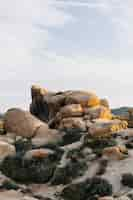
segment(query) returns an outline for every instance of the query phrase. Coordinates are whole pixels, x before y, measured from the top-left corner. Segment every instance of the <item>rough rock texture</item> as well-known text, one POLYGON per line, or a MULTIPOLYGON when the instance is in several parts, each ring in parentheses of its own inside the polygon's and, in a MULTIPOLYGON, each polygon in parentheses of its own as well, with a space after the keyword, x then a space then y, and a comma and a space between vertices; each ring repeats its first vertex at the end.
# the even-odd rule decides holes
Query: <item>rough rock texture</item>
POLYGON ((133 128, 127 128, 129 120, 112 115, 108 101, 100 98, 96 95, 87 91, 74 91, 50 92, 43 88, 34 85, 31 90, 32 94, 32 101, 30 107, 30 112, 19 109, 10 109, 2 118, 0 141, 0 200, 6 199, 21 200, 133 200, 133 128))
POLYGON ((41 121, 28 112, 20 109, 9 109, 5 115, 4 120, 5 131, 11 134, 15 134, 15 136, 21 136, 27 138, 32 138, 33 144, 39 146, 44 145, 50 143, 57 143, 61 141, 62 136, 57 130, 53 130, 49 129, 48 125, 45 123, 41 121))
POLYGON ((30 138, 31 137, 35 135, 36 135, 36 133, 37 129, 41 126, 45 127, 46 132, 48 128, 47 125, 47 124, 42 123, 42 122, 29 113, 29 112, 14 108, 14 109, 9 109, 5 115, 4 120, 4 124, 6 132, 14 133, 19 136, 28 137, 30 138))
POLYGON ((117 109, 113 109, 112 112, 118 119, 125 120, 128 122, 128 126, 129 128, 133 128, 133 108, 125 107, 124 107, 117 109))
POLYGON ((14 146, 6 142, 0 141, 0 161, 7 157, 7 156, 11 156, 16 154, 16 151, 14 146))
POLYGON ((86 106, 89 107, 96 106, 100 104, 100 101, 98 97, 94 94, 89 92, 81 91, 70 91, 54 93, 52 92, 40 92, 44 89, 39 89, 34 86, 33 86, 31 90, 32 100, 32 104, 31 102, 30 109, 31 113, 35 115, 41 119, 41 120, 48 121, 54 117, 56 113, 60 110, 60 108, 66 105, 79 104, 84 107, 86 106))

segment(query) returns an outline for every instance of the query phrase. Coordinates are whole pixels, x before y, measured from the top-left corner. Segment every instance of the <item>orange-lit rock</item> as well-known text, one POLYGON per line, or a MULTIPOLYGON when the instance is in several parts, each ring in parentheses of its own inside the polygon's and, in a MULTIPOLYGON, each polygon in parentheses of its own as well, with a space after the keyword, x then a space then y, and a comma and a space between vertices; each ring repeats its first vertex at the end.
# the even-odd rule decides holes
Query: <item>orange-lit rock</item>
POLYGON ((112 147, 108 147, 103 150, 103 156, 109 159, 120 160, 126 158, 127 158, 127 150, 125 146, 116 146, 112 147))
POLYGON ((84 109, 84 113, 90 116, 90 119, 106 119, 108 120, 112 119, 112 115, 110 109, 104 106, 97 106, 90 108, 86 108, 84 109))

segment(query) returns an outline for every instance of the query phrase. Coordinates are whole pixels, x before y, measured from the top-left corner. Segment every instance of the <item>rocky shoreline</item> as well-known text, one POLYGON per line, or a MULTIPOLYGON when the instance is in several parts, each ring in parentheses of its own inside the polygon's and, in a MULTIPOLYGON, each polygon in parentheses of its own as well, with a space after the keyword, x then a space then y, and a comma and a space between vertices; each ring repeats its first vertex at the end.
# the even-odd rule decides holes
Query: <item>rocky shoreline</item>
POLYGON ((0 119, 0 200, 90 200, 133 200, 133 110, 129 109, 126 115, 118 115, 111 111, 108 101, 105 99, 100 99, 96 94, 86 91, 76 91, 50 92, 43 88, 36 86, 32 86, 31 91, 31 96, 32 100, 29 111, 25 111, 19 108, 13 108, 7 111, 0 119))

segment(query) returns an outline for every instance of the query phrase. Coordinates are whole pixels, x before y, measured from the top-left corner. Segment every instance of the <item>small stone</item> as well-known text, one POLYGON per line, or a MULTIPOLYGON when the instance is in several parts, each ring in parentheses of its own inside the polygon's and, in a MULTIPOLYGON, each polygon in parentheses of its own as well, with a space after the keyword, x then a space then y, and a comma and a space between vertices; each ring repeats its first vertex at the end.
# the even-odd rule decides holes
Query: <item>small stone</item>
POLYGON ((55 153, 51 150, 47 149, 37 149, 33 150, 27 151, 25 155, 24 156, 25 159, 29 159, 36 158, 41 159, 46 158, 50 155, 53 155, 55 153))
POLYGON ((6 158, 8 156, 12 156, 16 154, 16 151, 14 146, 6 142, 2 141, 0 141, 0 160, 2 160, 6 158))

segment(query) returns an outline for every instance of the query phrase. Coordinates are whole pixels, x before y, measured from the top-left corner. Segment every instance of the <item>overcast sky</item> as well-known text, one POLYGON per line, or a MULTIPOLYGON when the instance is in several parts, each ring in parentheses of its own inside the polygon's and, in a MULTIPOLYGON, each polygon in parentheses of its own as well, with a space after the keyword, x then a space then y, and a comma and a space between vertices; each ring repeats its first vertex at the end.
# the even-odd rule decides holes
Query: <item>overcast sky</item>
POLYGON ((107 97, 112 107, 133 105, 133 0, 4 0, 0 0, 0 110, 5 110, 11 107, 17 106, 22 107, 28 107, 30 100, 30 87, 33 83, 42 85, 50 90, 73 89, 84 89, 94 91, 101 97, 107 97))

